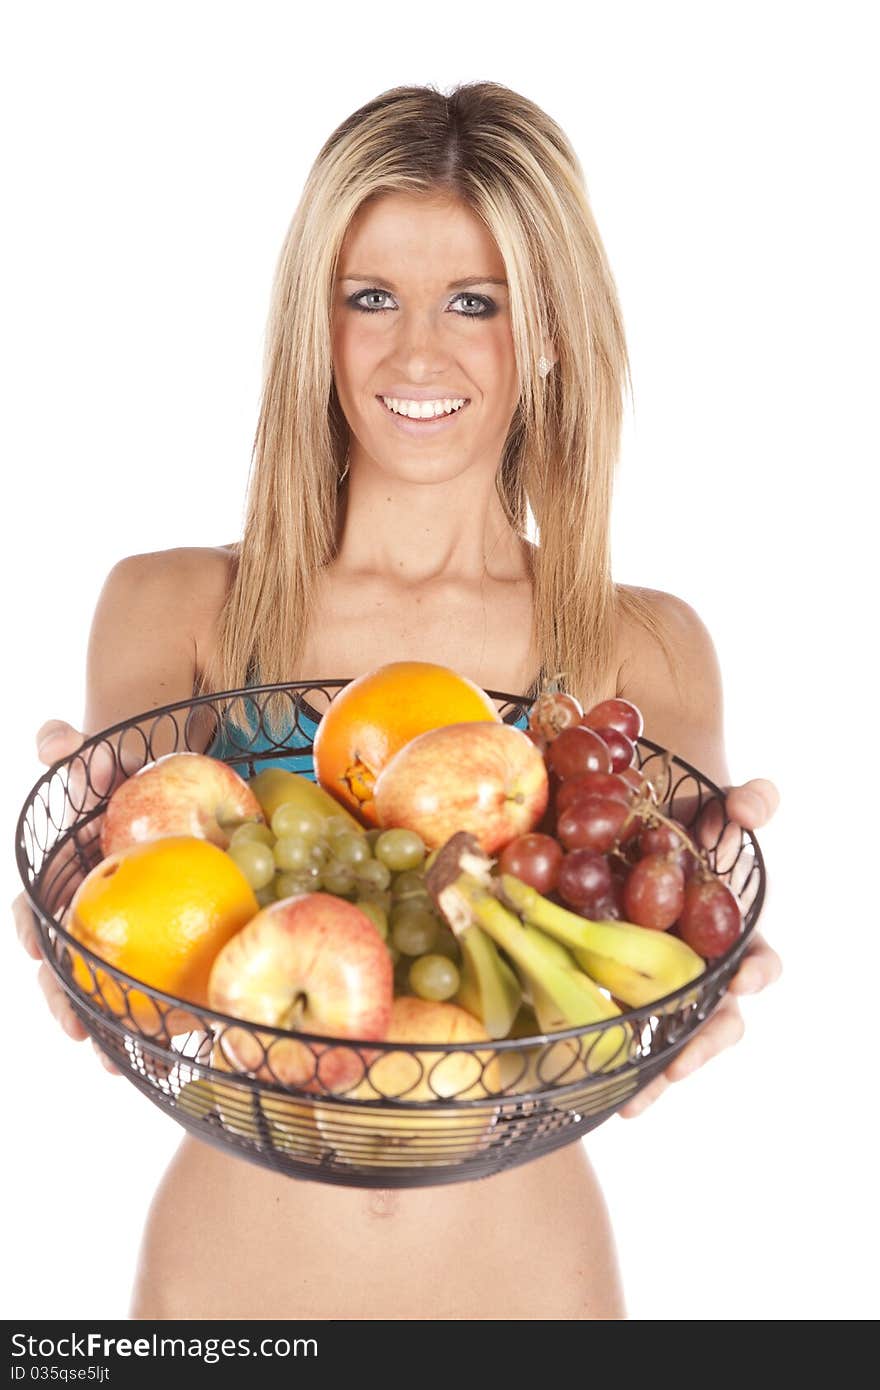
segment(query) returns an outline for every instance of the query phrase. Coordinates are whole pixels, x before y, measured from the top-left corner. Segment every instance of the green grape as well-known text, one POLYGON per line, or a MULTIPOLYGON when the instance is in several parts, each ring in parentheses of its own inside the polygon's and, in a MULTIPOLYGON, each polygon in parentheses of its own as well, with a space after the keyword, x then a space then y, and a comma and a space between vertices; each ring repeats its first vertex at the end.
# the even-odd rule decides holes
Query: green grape
POLYGON ((275 897, 279 899, 306 893, 318 891, 321 885, 319 866, 311 865, 302 870, 291 870, 277 873, 275 877, 275 897))
POLYGON ((321 875, 324 887, 327 892, 339 896, 347 897, 354 894, 356 890, 355 878, 351 868, 332 858, 328 863, 323 866, 321 875))
POLYGON ((330 842, 324 837, 310 841, 311 852, 314 860, 320 864, 324 864, 330 859, 332 852, 330 842))
POLYGON ((369 859, 361 864, 357 865, 355 871, 359 882, 381 891, 387 890, 391 880, 391 872, 381 861, 374 859, 369 859))
POLYGON ((444 955, 426 954, 413 961, 409 967, 408 982, 414 993, 422 999, 432 1001, 446 1001, 456 993, 460 984, 460 974, 455 964, 444 955))
POLYGON ((301 871, 317 863, 312 851, 312 842, 300 834, 291 834, 279 837, 275 844, 273 852, 276 866, 279 870, 288 871, 301 871))
POLYGON ((341 833, 334 837, 332 843, 332 850, 335 857, 339 862, 353 868, 357 868, 365 864, 370 858, 370 849, 365 835, 353 833, 341 833))
POLYGON ((357 907, 367 915, 374 924, 383 940, 387 940, 388 934, 388 918, 381 905, 374 899, 359 897, 356 902, 357 907))
POLYGON ((362 883, 359 879, 356 883, 359 898, 376 903, 383 911, 388 918, 393 907, 390 890, 380 890, 371 885, 362 883))
POLYGON ((360 834, 353 826, 351 821, 341 816, 334 815, 324 818, 320 833, 332 842, 338 836, 344 834, 360 834))
POLYGON ((270 883, 255 892, 255 897, 261 908, 266 906, 275 901, 276 897, 274 883, 270 883))
POLYGON ((276 810, 271 819, 271 827, 276 837, 301 836, 316 838, 324 831, 325 819, 320 813, 310 808, 298 806, 294 803, 283 803, 276 810))
POLYGON ((249 839, 230 844, 228 854, 241 870, 251 887, 255 892, 271 883, 275 872, 275 865, 272 850, 265 844, 257 840, 249 839))
POLYGON ((275 837, 270 827, 260 822, 252 821, 246 821, 239 824, 231 831, 230 840, 230 845, 251 841, 257 841, 272 847, 275 841, 275 837))
POLYGON ((381 827, 372 827, 365 832, 370 847, 371 853, 374 853, 374 849, 375 843, 379 836, 384 833, 381 827))
POLYGON ((414 832, 403 829, 390 829, 385 831, 377 838, 374 848, 375 857, 386 864, 393 872, 417 868, 424 860, 427 848, 421 838, 414 832))
POLYGON ((392 912, 391 923, 392 939, 394 943, 403 954, 414 957, 423 955, 431 950, 437 935, 438 922, 435 915, 420 908, 408 908, 404 911, 396 909, 392 912))
POLYGON ((401 901, 413 897, 429 897, 425 883, 424 876, 419 870, 405 870, 395 875, 393 881, 393 891, 395 900, 401 901))

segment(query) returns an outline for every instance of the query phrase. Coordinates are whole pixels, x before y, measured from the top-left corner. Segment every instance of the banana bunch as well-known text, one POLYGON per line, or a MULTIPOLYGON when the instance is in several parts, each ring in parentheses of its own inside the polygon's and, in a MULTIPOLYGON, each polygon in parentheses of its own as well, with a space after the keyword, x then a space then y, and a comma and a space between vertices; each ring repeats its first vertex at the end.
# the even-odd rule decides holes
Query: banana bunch
MULTIPOLYGON (((705 970, 702 958, 677 937, 624 922, 594 922, 549 901, 528 885, 508 874, 491 877, 492 864, 473 836, 461 831, 444 844, 426 875, 426 886, 460 942, 464 969, 458 1001, 481 1019, 491 1038, 507 1038, 525 998, 543 1032, 550 1033, 618 1018, 622 1011, 603 989, 631 1008, 651 1004, 696 979, 705 970)), ((625 1021, 583 1035, 585 1074, 615 1070, 636 1057, 637 1039, 630 1024, 625 1021)))

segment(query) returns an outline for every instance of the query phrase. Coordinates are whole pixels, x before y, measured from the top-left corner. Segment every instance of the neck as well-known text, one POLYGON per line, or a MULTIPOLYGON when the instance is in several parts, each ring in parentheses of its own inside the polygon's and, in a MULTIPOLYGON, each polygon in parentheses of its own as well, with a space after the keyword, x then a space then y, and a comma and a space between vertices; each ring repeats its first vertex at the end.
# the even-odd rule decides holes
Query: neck
POLYGON ((470 469, 455 479, 431 484, 389 478, 367 460, 353 460, 339 498, 336 566, 349 572, 377 574, 409 586, 437 579, 467 582, 484 579, 519 580, 528 577, 528 544, 511 528, 498 498, 493 474, 470 469))

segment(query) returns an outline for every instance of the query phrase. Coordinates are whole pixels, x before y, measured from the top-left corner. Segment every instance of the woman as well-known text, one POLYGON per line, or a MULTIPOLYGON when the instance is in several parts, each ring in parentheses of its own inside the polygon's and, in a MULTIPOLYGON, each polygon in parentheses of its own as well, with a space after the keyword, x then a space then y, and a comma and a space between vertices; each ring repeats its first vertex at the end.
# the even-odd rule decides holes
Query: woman
MULTIPOLYGON (((112 569, 97 605, 88 650, 86 733, 197 692, 240 687, 256 671, 264 682, 359 674, 401 657, 441 662, 489 689, 526 693, 542 671, 568 673, 568 687, 586 706, 619 693, 643 709, 647 733, 727 787, 718 663, 710 636, 692 607, 672 595, 613 584, 609 564, 609 512, 628 363, 615 287, 586 197, 580 166, 563 132, 540 108, 500 85, 479 82, 443 95, 429 86, 396 88, 364 106, 336 130, 318 155, 280 256, 267 340, 264 387, 244 534, 240 544, 127 557, 112 569), (539 528, 539 546, 526 537, 529 508, 539 528)), ((133 1318, 618 1318, 626 1314, 605 1206, 583 1146, 577 1143, 488 1181, 376 1193, 289 1180, 185 1138, 156 1195, 147 1224, 131 1311, 133 1318)), ((661 1077, 625 1107, 628 1116, 742 1034, 734 995, 760 989, 779 974, 778 957, 757 938, 722 1008, 661 1077)), ((728 791, 727 814, 751 829, 766 823, 778 799, 772 783, 759 779, 728 791)), ((49 763, 78 747, 83 735, 52 720, 42 731, 41 757, 49 763)), ((43 964, 41 980, 52 1010, 73 1037, 83 1033, 43 964)), ((31 954, 38 955, 29 914, 19 899, 17 915, 31 954)))

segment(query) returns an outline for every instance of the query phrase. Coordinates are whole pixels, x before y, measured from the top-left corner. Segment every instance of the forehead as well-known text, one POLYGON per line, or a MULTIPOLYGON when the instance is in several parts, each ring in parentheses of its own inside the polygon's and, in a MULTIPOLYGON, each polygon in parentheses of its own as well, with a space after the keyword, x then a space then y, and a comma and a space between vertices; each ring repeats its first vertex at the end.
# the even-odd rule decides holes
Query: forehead
POLYGON ((371 275, 382 273, 410 274, 420 279, 436 278, 444 283, 457 277, 504 274, 504 263, 493 237, 481 219, 465 204, 447 195, 390 193, 381 196, 360 208, 350 224, 343 242, 339 263, 339 276, 355 271, 371 275))

